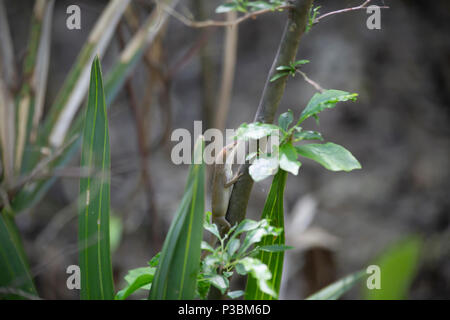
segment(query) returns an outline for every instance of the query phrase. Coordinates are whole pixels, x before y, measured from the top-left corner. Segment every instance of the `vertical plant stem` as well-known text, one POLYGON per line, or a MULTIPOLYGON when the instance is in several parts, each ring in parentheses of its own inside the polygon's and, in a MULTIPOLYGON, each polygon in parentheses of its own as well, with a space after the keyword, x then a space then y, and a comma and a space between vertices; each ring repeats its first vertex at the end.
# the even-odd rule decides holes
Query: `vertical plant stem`
MULTIPOLYGON (((215 73, 211 50, 211 46, 207 43, 202 46, 199 53, 201 74, 202 98, 202 115, 205 131, 214 125, 214 107, 216 95, 215 94, 215 73)), ((205 0, 193 0, 193 7, 196 19, 199 21, 204 21, 207 17, 205 11, 205 0)))
MULTIPOLYGON (((224 46, 224 53, 222 77, 215 123, 215 128, 223 131, 226 125, 226 121, 228 116, 233 86, 236 62, 238 37, 238 25, 226 27, 224 46)), ((227 14, 227 21, 234 21, 237 17, 237 11, 232 11, 227 14)))
MULTIPOLYGON (((285 89, 287 76, 274 82, 269 81, 275 75, 277 67, 281 65, 287 65, 295 59, 297 53, 301 38, 304 33, 306 25, 308 20, 308 16, 313 0, 297 0, 292 2, 293 8, 289 10, 289 17, 274 61, 267 78, 263 92, 254 121, 268 123, 272 123, 285 89)), ((245 218, 248 202, 253 184, 253 181, 248 173, 249 164, 241 166, 239 170, 243 175, 234 186, 233 189, 227 213, 227 220, 233 225, 240 222, 245 218)))

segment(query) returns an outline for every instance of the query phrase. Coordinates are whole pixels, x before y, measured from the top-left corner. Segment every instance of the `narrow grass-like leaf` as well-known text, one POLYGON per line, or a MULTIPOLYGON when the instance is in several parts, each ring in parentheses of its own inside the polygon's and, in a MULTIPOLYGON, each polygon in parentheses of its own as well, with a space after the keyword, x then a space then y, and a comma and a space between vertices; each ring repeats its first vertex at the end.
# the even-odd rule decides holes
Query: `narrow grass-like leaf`
POLYGON ((81 276, 81 299, 114 299, 114 293, 110 249, 109 219, 110 209, 110 153, 107 114, 103 89, 100 63, 97 56, 92 63, 90 84, 88 100, 88 107, 86 111, 81 158, 81 167, 91 171, 90 177, 80 178, 80 194, 86 194, 85 204, 80 206, 78 219, 79 225, 78 235, 79 241, 79 252, 81 276))
MULTIPOLYGON (((13 220, 4 209, 0 214, 0 288, 7 288, 17 289, 26 293, 37 296, 36 290, 33 283, 29 270, 29 268, 17 229, 13 220)), ((13 299, 21 299, 24 297, 14 294, 2 295, 0 292, 0 298, 13 299)))
POLYGON ((2 161, 1 162, 3 169, 3 183, 8 186, 12 181, 14 174, 14 159, 15 123, 15 115, 14 104, 6 84, 1 77, 2 71, 2 64, 0 60, 0 145, 2 161))
POLYGON ((65 136, 80 105, 85 96, 87 90, 89 86, 89 70, 93 59, 96 54, 101 57, 114 34, 115 28, 130 1, 131 0, 112 0, 104 10, 91 32, 87 41, 84 45, 79 54, 48 113, 41 135, 42 143, 46 143, 48 138, 51 146, 56 147, 61 146, 65 140, 65 136))
POLYGON ((35 2, 31 24, 30 33, 30 37, 23 67, 23 77, 25 80, 18 95, 16 110, 18 110, 16 123, 17 135, 15 155, 15 168, 16 172, 20 173, 22 169, 22 162, 25 157, 25 148, 29 142, 29 136, 31 129, 36 100, 36 94, 40 95, 40 100, 45 92, 45 86, 48 67, 48 57, 43 56, 48 52, 50 43, 49 39, 51 31, 51 17, 53 10, 54 1, 40 0, 35 2))
POLYGON ((168 10, 163 10, 163 6, 171 8, 175 7, 179 0, 164 0, 162 1, 156 2, 156 7, 151 14, 146 20, 143 25, 136 33, 122 52, 118 61, 113 67, 111 72, 107 75, 105 83, 106 102, 108 105, 113 101, 117 94, 119 92, 128 76, 140 60, 146 49, 153 41, 169 17, 168 10))
POLYGON ((8 22, 6 9, 4 4, 4 0, 0 0, 0 44, 1 42, 0 51, 0 65, 3 65, 3 70, 0 74, 0 78, 3 78, 8 88, 15 88, 17 84, 18 79, 18 75, 15 62, 15 58, 13 44, 12 40, 9 26, 8 22))
MULTIPOLYGON (((276 237, 272 236, 266 236, 258 245, 262 246, 283 245, 285 244, 284 224, 284 213, 283 198, 284 190, 288 173, 280 169, 274 178, 262 213, 262 219, 269 219, 271 226, 283 228, 283 229, 280 235, 276 237)), ((256 257, 258 259, 263 263, 267 265, 272 274, 272 278, 268 281, 278 296, 280 288, 284 258, 284 251, 276 252, 260 251, 256 257)), ((275 298, 270 295, 265 293, 258 288, 257 280, 252 277, 248 277, 245 293, 245 300, 271 300, 275 298)))
MULTIPOLYGON (((133 38, 124 50, 119 60, 112 69, 105 81, 105 97, 108 107, 122 86, 126 77, 136 65, 145 50, 151 43, 163 24, 167 19, 167 11, 155 10, 161 15, 152 14, 146 22, 133 38)), ((82 81, 77 79, 81 76, 82 66, 89 64, 88 55, 93 52, 91 46, 86 45, 82 50, 77 60, 52 107, 43 129, 40 135, 39 143, 46 145, 48 136, 52 127, 56 120, 56 115, 66 102, 68 105, 68 100, 71 90, 75 90, 76 81, 82 81)), ((18 213, 35 204, 42 198, 56 179, 52 177, 46 180, 40 180, 31 187, 27 186, 21 190, 12 203, 15 213, 18 213)), ((62 156, 52 163, 52 168, 60 167, 66 164, 76 152, 80 143, 78 138, 67 150, 62 156)), ((65 141, 67 141, 80 134, 84 123, 84 113, 79 113, 73 122, 65 141)), ((64 135, 55 135, 56 146, 62 143, 64 135)), ((165 6, 175 6, 179 0, 166 0, 165 6)), ((30 166, 40 160, 36 157, 30 158, 30 166)), ((106 9, 102 16, 108 13, 106 9)), ((90 36, 91 41, 94 36, 90 36)), ((119 6, 116 2, 115 7, 119 6)), ((111 14, 110 9, 108 16, 111 14)), ((106 21, 107 19, 100 18, 106 21)), ((100 31, 95 34, 100 34, 100 31)))
POLYGON ((188 178, 183 198, 165 240, 161 253, 158 267, 151 288, 149 299, 194 299, 195 295, 197 276, 199 271, 200 263, 201 246, 203 231, 205 193, 204 186, 205 175, 204 170, 204 164, 202 159, 204 147, 204 142, 201 137, 196 144, 194 152, 194 160, 189 172, 188 178))
POLYGON ((364 292, 364 298, 372 300, 397 300, 406 299, 411 284, 416 274, 423 243, 419 237, 409 237, 390 246, 372 265, 379 266, 380 276, 380 288, 369 290, 367 286, 363 286, 364 292))
POLYGON ((339 280, 336 282, 328 286, 314 294, 308 297, 307 300, 335 300, 339 299, 342 295, 352 288, 355 284, 363 278, 365 274, 365 271, 359 271, 344 278, 339 280))

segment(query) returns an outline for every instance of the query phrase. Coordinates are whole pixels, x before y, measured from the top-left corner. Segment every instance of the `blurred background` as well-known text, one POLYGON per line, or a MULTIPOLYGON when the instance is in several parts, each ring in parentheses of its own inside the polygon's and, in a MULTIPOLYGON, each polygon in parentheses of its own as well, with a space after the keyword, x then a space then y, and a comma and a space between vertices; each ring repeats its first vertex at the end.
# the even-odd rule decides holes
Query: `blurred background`
MULTIPOLYGON (((289 175, 285 192, 286 234, 289 243, 297 248, 287 253, 281 299, 300 299, 341 277, 366 267, 395 243, 411 236, 421 239, 421 255, 406 297, 412 299, 450 299, 450 177, 449 173, 450 137, 449 133, 450 89, 450 1, 392 0, 373 4, 391 6, 381 11, 381 30, 370 30, 366 27, 367 13, 362 10, 331 16, 324 19, 302 38, 297 58, 312 61, 301 69, 323 87, 359 93, 359 100, 322 113, 319 126, 312 120, 305 123, 305 128, 322 132, 324 139, 347 147, 362 164, 363 169, 347 173, 329 172, 314 162, 305 160, 297 177, 289 175)), ((112 161, 112 199, 115 247, 113 262, 116 287, 121 287, 127 270, 145 265, 159 248, 183 193, 188 166, 172 164, 170 133, 177 128, 186 128, 192 132, 194 120, 203 120, 205 130, 215 115, 222 73, 225 28, 193 29, 172 17, 132 74, 127 86, 114 101, 109 112, 112 161), (150 217, 159 217, 156 230, 150 217)), ((76 299, 79 293, 66 289, 66 267, 77 262, 77 227, 74 203, 78 193, 78 180, 65 178, 57 181, 39 205, 17 218, 39 293, 47 299, 76 299)), ((238 26, 236 66, 229 112, 226 119, 226 128, 236 128, 243 122, 252 121, 286 21, 286 13, 269 13, 244 22, 238 26)), ((94 24, 108 1, 57 0, 54 9, 50 67, 45 108, 50 105, 94 24), (66 9, 71 3, 81 7, 81 30, 68 30, 66 9)), ((22 62, 27 44, 33 1, 5 0, 17 61, 22 62)), ((291 109, 297 117, 316 91, 300 77, 290 78, 278 114, 291 109)), ((196 20, 225 18, 213 12, 222 0, 184 0, 176 7, 177 11, 196 20)), ((121 22, 102 60, 103 70, 106 74, 132 32, 132 26, 121 22)), ((260 217, 271 178, 253 186, 247 216, 256 220, 260 217)), ((321 13, 358 5, 364 1, 316 1, 321 13)), ((151 1, 133 0, 136 18, 143 20, 151 9, 151 1)), ((364 297, 361 288, 356 288, 344 297, 354 299, 364 297)), ((74 157, 71 166, 77 166, 80 157, 74 157)))

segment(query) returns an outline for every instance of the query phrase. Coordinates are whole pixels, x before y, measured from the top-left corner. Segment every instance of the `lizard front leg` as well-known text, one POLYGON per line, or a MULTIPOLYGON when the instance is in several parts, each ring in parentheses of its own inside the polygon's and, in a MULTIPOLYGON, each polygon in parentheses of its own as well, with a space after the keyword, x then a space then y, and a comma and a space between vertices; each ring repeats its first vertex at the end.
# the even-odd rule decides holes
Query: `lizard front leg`
POLYGON ((224 216, 219 216, 221 217, 213 217, 213 221, 218 227, 221 234, 226 234, 229 230, 231 226, 224 216))
POLYGON ((242 176, 243 176, 243 173, 238 173, 240 174, 237 174, 227 182, 224 183, 224 187, 227 188, 228 188, 232 185, 237 182, 238 179, 242 176))

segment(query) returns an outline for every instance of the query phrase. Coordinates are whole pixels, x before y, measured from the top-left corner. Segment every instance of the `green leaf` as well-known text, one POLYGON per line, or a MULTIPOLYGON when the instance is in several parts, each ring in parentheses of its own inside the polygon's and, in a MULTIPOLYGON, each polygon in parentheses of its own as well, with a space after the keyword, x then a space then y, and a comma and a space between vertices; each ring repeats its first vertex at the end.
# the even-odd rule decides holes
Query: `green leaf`
MULTIPOLYGON (((29 268, 17 228, 12 218, 8 216, 10 214, 4 209, 0 214, 0 287, 10 288, 24 291, 27 294, 38 296, 29 270, 29 268)), ((22 296, 14 294, 5 294, 0 293, 0 299, 22 299, 27 298, 22 296)))
POLYGON ((279 79, 287 76, 291 73, 289 72, 280 72, 276 74, 270 79, 270 82, 274 82, 279 79))
POLYGON ((220 233, 218 228, 216 224, 215 223, 205 222, 204 225, 204 229, 211 233, 218 239, 220 239, 220 233))
POLYGON ((209 276, 205 276, 205 278, 204 279, 209 282, 212 285, 221 291, 222 294, 226 294, 225 293, 229 286, 229 280, 225 277, 221 275, 216 274, 209 276))
POLYGON ((79 243, 79 253, 81 277, 81 299, 114 299, 114 292, 110 248, 110 232, 109 228, 110 202, 110 152, 107 115, 102 80, 102 74, 99 60, 97 56, 92 63, 88 102, 88 107, 86 111, 81 158, 81 168, 85 169, 92 173, 91 175, 80 179, 80 195, 85 196, 86 200, 79 208, 79 229, 78 233, 79 243))
POLYGON ((223 4, 216 8, 215 12, 218 13, 224 13, 232 11, 236 11, 237 10, 237 6, 236 3, 232 2, 231 3, 227 3, 223 4))
POLYGON ((342 295, 352 288, 355 284, 363 278, 365 274, 365 271, 359 271, 344 278, 328 286, 307 298, 307 300, 335 300, 339 299, 342 295))
POLYGON ((168 233, 161 252, 160 262, 155 275, 149 295, 149 299, 157 300, 168 299, 194 299, 196 292, 197 275, 199 271, 204 218, 205 194, 204 179, 205 181, 205 170, 203 160, 204 141, 202 137, 197 141, 194 151, 194 161, 190 168, 184 195, 168 233))
POLYGON ((241 290, 237 290, 235 291, 231 291, 227 293, 227 296, 231 298, 232 299, 236 299, 244 295, 245 293, 245 292, 241 290))
POLYGON ((253 2, 248 2, 247 5, 248 6, 252 8, 252 11, 263 10, 269 9, 273 9, 277 6, 276 5, 269 3, 265 1, 251 1, 253 2))
POLYGON ((233 239, 229 241, 227 245, 227 250, 230 257, 231 257, 236 253, 240 246, 240 240, 238 239, 233 239))
MULTIPOLYGON (((392 245, 372 264, 380 267, 381 289, 373 289, 369 290, 367 286, 364 286, 364 298, 372 300, 398 300, 407 298, 408 292, 412 282, 416 274, 423 245, 421 238, 415 236, 411 236, 392 245)), ((368 280, 370 282, 370 275, 368 280)))
POLYGON ((291 110, 288 110, 288 112, 286 112, 280 115, 278 120, 278 124, 283 130, 287 131, 289 126, 293 121, 293 114, 291 110))
POLYGON ((300 65, 308 64, 311 61, 304 59, 300 60, 298 60, 292 63, 293 66, 296 67, 300 65))
POLYGON ((202 241, 201 244, 201 249, 206 251, 213 252, 214 252, 214 248, 209 244, 205 241, 202 241))
MULTIPOLYGON (((279 171, 273 180, 262 214, 262 219, 270 219, 272 225, 283 229, 278 236, 266 236, 259 244, 260 248, 269 248, 275 246, 285 247, 284 220, 284 211, 283 198, 287 175, 287 171, 279 171)), ((270 252, 262 251, 255 257, 267 265, 273 277, 269 282, 275 293, 275 297, 279 293, 281 282, 284 258, 284 251, 276 252, 270 252)), ((260 288, 256 280, 252 278, 248 278, 245 293, 245 300, 252 300, 273 299, 274 295, 269 294, 260 288)))
POLYGON ((295 142, 303 140, 319 140, 323 141, 323 137, 322 137, 321 133, 314 131, 302 131, 301 128, 297 127, 296 128, 296 129, 300 129, 295 132, 293 136, 295 142))
POLYGON ((279 135, 279 127, 272 124, 268 124, 256 122, 251 124, 244 123, 237 129, 236 134, 236 138, 240 140, 246 140, 251 139, 258 140, 264 137, 272 135, 279 135))
POLYGON ((275 175, 278 171, 279 164, 279 160, 277 156, 271 157, 262 157, 255 159, 249 168, 249 173, 253 180, 256 182, 262 181, 270 176, 275 175))
POLYGON ((285 245, 279 245, 275 244, 273 245, 265 245, 258 247, 258 250, 270 252, 285 252, 283 251, 294 249, 294 247, 285 245))
MULTIPOLYGON (((266 294, 271 298, 277 298, 277 292, 273 288, 272 284, 270 280, 272 279, 272 274, 267 265, 260 261, 259 259, 250 257, 246 257, 239 261, 238 266, 240 266, 240 273, 250 274, 252 278, 256 282, 258 289, 262 292, 266 294)), ((245 299, 250 299, 247 296, 247 288, 246 293, 245 299)))
POLYGON ((295 175, 298 175, 299 167, 300 169, 301 164, 297 159, 298 157, 297 152, 294 146, 289 142, 282 145, 281 144, 280 151, 280 158, 279 162, 280 168, 295 175))
POLYGON ((361 169, 361 166, 357 159, 346 149, 336 144, 332 143, 328 143, 324 144, 308 144, 295 147, 299 155, 313 160, 319 163, 327 169, 333 171, 351 171, 355 169, 361 169))
POLYGON ((115 252, 119 246, 121 241, 122 236, 123 226, 121 218, 118 216, 111 215, 110 218, 110 248, 111 252, 115 252))
POLYGON ((124 300, 133 293, 139 289, 150 290, 151 284, 153 280, 156 268, 152 267, 140 267, 142 268, 131 269, 125 277, 125 279, 128 284, 126 287, 118 292, 115 297, 115 300, 124 300))
POLYGON ((312 97, 307 106, 300 115, 299 124, 308 118, 316 115, 322 111, 327 108, 334 108, 338 102, 345 101, 355 101, 358 95, 359 94, 353 93, 349 93, 344 91, 338 90, 327 90, 322 93, 317 93, 312 97))
POLYGON ((278 71, 292 71, 292 67, 290 66, 280 66, 275 69, 278 71))

